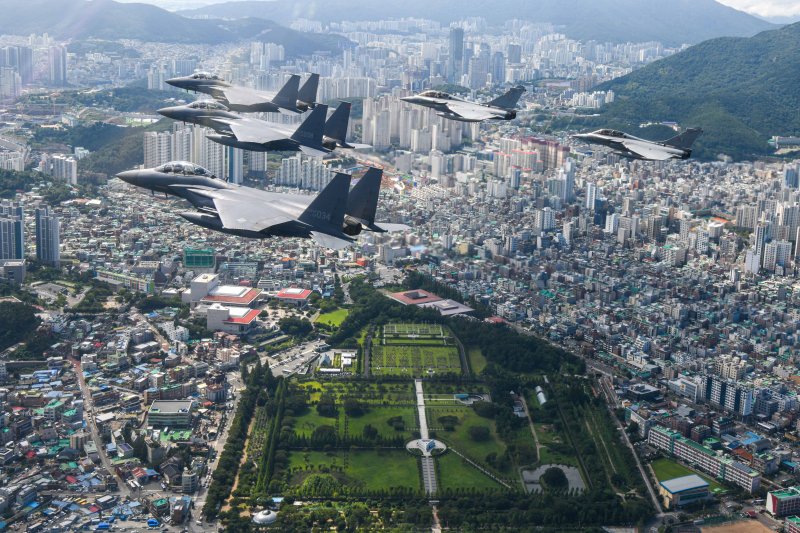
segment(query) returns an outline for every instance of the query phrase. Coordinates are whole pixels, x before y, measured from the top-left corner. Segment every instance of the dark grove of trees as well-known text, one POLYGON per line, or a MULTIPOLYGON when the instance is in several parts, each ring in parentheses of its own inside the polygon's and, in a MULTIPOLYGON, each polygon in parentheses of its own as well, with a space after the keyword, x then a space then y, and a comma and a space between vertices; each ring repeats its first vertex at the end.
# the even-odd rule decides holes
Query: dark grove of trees
POLYGON ((205 505, 202 512, 205 517, 212 519, 217 516, 221 507, 230 494, 238 472, 244 450, 249 425, 258 402, 265 403, 269 397, 274 396, 279 385, 284 379, 274 377, 267 366, 263 366, 258 359, 252 370, 247 376, 247 384, 245 390, 242 394, 238 407, 230 428, 227 441, 219 459, 219 463, 212 477, 212 483, 209 488, 205 505))
POLYGON ((35 314, 37 310, 33 307, 27 304, 16 302, 0 302, 0 350, 3 350, 15 344, 28 339, 35 333, 41 321, 35 314))

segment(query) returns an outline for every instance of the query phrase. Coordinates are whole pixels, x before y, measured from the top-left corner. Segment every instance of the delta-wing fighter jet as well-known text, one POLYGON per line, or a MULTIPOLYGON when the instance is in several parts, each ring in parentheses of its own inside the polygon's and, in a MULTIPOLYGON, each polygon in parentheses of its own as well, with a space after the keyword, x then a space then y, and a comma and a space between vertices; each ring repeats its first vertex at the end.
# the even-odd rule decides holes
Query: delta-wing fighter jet
POLYGON ((670 159, 688 159, 692 152, 691 147, 694 142, 702 133, 702 128, 691 128, 672 138, 662 141, 651 141, 639 138, 617 130, 603 129, 588 133, 573 135, 573 138, 579 139, 592 144, 598 144, 609 147, 616 153, 625 158, 658 161, 662 161, 670 159))
POLYGON ((117 175, 125 181, 138 186, 179 196, 189 201, 197 210, 178 213, 185 219, 202 227, 225 233, 248 238, 290 237, 311 238, 318 244, 327 248, 340 249, 352 243, 354 239, 343 231, 350 181, 350 175, 338 173, 316 197, 302 197, 302 201, 297 201, 297 195, 284 195, 231 184, 215 178, 202 168, 187 162, 172 162, 157 168, 144 171, 127 171, 117 175))
POLYGON ((327 109, 326 105, 317 105, 299 126, 281 124, 231 113, 226 106, 218 102, 206 100, 200 100, 187 105, 169 107, 158 110, 158 113, 174 120, 201 125, 212 129, 217 133, 207 136, 210 140, 224 145, 251 151, 299 151, 312 156, 322 156, 332 151, 323 145, 323 138, 327 109))
MULTIPOLYGON (((298 217, 311 208, 317 197, 306 195, 277 193, 231 184, 214 176, 199 165, 183 161, 173 161, 155 168, 122 172, 116 176, 133 185, 158 193, 182 198, 192 204, 199 211, 180 213, 184 218, 201 226, 237 235, 248 236, 240 226, 249 220, 262 220, 265 215, 253 215, 255 211, 265 206, 275 206, 298 217), (229 216, 227 226, 218 210, 222 208, 226 216, 232 212, 231 202, 241 204, 235 209, 240 209, 244 220, 232 223, 229 216)), ((364 231, 381 232, 401 231, 409 228, 402 224, 377 223, 375 218, 382 176, 382 171, 371 167, 346 196, 343 202, 344 212, 338 235, 326 233, 327 237, 313 237, 327 247, 339 247, 345 244, 329 239, 340 238, 342 233, 350 238, 364 231)), ((304 236, 276 233, 287 228, 275 228, 263 236, 304 236)))
POLYGON ((511 120, 515 118, 517 113, 515 108, 522 94, 527 90, 523 87, 519 86, 511 89, 501 96, 485 103, 470 102, 441 91, 429 90, 416 95, 401 98, 401 100, 411 103, 434 109, 439 116, 453 120, 465 122, 480 122, 486 120, 511 120))
POLYGON ((319 74, 311 74, 304 84, 300 87, 300 76, 293 74, 278 92, 261 91, 245 87, 235 86, 217 76, 202 72, 198 72, 189 76, 173 78, 166 81, 170 85, 187 90, 207 94, 233 111, 249 113, 260 112, 301 113, 315 106, 319 79, 319 74))

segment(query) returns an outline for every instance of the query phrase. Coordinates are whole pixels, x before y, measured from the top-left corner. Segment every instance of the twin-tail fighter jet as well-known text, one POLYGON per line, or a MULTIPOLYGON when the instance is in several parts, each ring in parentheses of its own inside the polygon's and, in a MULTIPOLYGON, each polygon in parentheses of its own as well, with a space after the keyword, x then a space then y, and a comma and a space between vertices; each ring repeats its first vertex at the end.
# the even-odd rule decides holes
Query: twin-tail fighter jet
POLYGON ((382 232, 407 230, 406 225, 376 222, 375 218, 382 176, 382 170, 370 168, 350 191, 350 175, 340 173, 316 196, 276 193, 229 183, 216 177, 200 166, 189 162, 174 161, 155 168, 122 172, 116 176, 129 184, 158 193, 179 197, 189 202, 197 210, 178 213, 187 221, 209 229, 248 238, 290 237, 311 238, 321 246, 336 249, 342 248, 354 242, 353 237, 364 231, 382 232))
POLYGON ((278 92, 261 91, 245 87, 235 86, 218 76, 203 72, 198 72, 189 76, 173 78, 166 81, 170 85, 190 91, 207 94, 224 105, 230 110, 238 112, 262 112, 301 113, 315 106, 319 81, 319 74, 311 74, 304 84, 300 87, 300 76, 293 74, 278 92))

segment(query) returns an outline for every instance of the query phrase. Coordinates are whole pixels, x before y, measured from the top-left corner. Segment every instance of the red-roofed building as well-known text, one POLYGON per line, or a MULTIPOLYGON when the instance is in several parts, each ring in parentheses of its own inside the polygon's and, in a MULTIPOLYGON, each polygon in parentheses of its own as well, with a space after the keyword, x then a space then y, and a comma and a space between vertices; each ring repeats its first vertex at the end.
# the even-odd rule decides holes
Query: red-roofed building
POLYGON ((295 287, 291 287, 280 290, 276 295, 276 298, 280 301, 290 303, 299 307, 304 307, 307 303, 312 291, 308 289, 304 289, 295 287))
POLYGON ((415 289, 406 291, 389 294, 389 297, 405 305, 417 305, 430 303, 442 300, 439 296, 421 289, 415 289))
POLYGON ((215 303, 207 309, 207 328, 212 331, 221 331, 234 334, 244 334, 257 324, 256 320, 261 310, 238 307, 232 307, 224 306, 218 303, 215 303))

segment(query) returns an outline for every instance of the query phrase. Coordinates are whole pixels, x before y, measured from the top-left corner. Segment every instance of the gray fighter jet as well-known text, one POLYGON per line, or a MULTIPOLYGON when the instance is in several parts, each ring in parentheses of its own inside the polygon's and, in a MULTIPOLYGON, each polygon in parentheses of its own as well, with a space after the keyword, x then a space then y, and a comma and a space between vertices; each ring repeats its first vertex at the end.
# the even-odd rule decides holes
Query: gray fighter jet
POLYGON ((350 238, 364 231, 383 232, 405 230, 407 226, 400 224, 376 223, 375 218, 382 176, 382 170, 370 168, 349 193, 345 190, 345 198, 335 197, 344 206, 341 219, 336 216, 330 220, 339 222, 338 231, 332 231, 331 225, 307 233, 306 228, 295 223, 287 225, 286 216, 291 216, 302 222, 304 213, 308 212, 305 222, 314 215, 315 202, 325 194, 326 189, 316 197, 306 195, 277 193, 231 184, 217 178, 200 166, 187 162, 175 161, 150 169, 126 171, 116 175, 122 180, 153 192, 184 198, 199 211, 179 213, 186 219, 204 227, 241 236, 263 238, 271 236, 310 236, 322 245, 333 248, 345 246, 350 238))
POLYGON ((519 99, 526 90, 522 85, 511 89, 501 96, 488 102, 483 103, 469 102, 444 92, 429 90, 416 95, 401 98, 401 100, 411 103, 434 109, 439 116, 453 120, 465 122, 480 122, 493 119, 500 120, 511 120, 515 118, 517 113, 515 109, 519 99))
POLYGON ((259 91, 254 89, 232 85, 218 76, 203 72, 199 72, 189 76, 173 78, 166 81, 170 85, 187 90, 207 94, 223 104, 229 109, 238 112, 266 112, 301 113, 315 106, 319 79, 319 74, 311 74, 304 84, 300 87, 300 76, 293 75, 278 92, 259 91))
POLYGON ((332 148, 326 148, 323 144, 323 138, 327 109, 326 105, 317 105, 299 126, 286 125, 231 113, 225 105, 211 100, 200 100, 187 105, 169 107, 158 110, 159 114, 175 120, 201 125, 213 129, 216 134, 206 136, 211 140, 224 145, 251 151, 300 151, 308 155, 321 156, 331 152, 332 148))
POLYGON ((623 157, 634 159, 657 161, 662 161, 670 159, 688 159, 692 152, 691 147, 694 142, 702 133, 702 128, 691 128, 672 138, 662 141, 651 141, 639 138, 617 130, 603 129, 588 133, 575 135, 571 137, 593 144, 598 144, 609 147, 616 153, 623 157))
POLYGON ((187 200, 198 210, 178 213, 185 219, 202 227, 246 238, 292 237, 311 238, 319 245, 335 249, 342 248, 354 242, 353 238, 343 232, 345 212, 350 182, 350 175, 338 173, 326 187, 315 197, 298 202, 291 195, 271 194, 269 201, 264 201, 257 189, 235 185, 216 179, 201 167, 185 162, 173 162, 149 171, 128 171, 117 175, 123 180, 138 186, 174 194, 187 200), (158 173, 169 175, 168 179, 161 181, 158 173))

